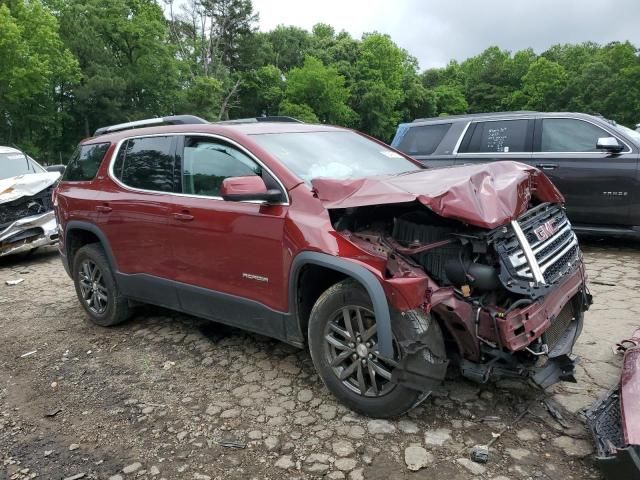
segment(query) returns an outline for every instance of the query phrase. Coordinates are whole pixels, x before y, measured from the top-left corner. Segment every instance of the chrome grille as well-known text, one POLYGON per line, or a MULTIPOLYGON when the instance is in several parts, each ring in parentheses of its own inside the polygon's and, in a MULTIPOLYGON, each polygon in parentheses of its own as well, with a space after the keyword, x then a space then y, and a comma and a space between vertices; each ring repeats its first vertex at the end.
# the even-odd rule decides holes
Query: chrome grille
POLYGON ((531 210, 512 223, 514 236, 507 240, 505 252, 516 276, 537 283, 553 284, 574 267, 579 259, 580 253, 576 236, 564 211, 558 205, 544 204, 531 210), (518 239, 518 227, 522 231, 518 239))

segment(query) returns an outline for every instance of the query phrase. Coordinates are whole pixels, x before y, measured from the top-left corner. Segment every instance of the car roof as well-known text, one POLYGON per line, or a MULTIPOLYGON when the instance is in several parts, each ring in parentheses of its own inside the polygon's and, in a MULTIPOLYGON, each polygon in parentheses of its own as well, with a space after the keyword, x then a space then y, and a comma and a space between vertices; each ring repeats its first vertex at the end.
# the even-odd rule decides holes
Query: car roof
POLYGON ((349 131, 344 128, 320 124, 313 124, 290 122, 255 122, 251 123, 219 123, 199 124, 171 125, 128 129, 87 138, 81 144, 92 143, 116 142, 129 137, 152 135, 193 133, 212 134, 235 137, 249 135, 285 133, 301 133, 317 131, 349 131))
POLYGON ((492 112, 452 115, 447 115, 443 116, 417 119, 412 122, 403 124, 410 127, 415 124, 432 123, 446 123, 475 121, 485 119, 489 119, 493 120, 500 119, 512 119, 538 117, 536 118, 552 117, 556 117, 560 116, 578 118, 599 119, 603 121, 609 122, 601 116, 575 112, 548 112, 528 111, 524 110, 522 111, 514 111, 492 112))

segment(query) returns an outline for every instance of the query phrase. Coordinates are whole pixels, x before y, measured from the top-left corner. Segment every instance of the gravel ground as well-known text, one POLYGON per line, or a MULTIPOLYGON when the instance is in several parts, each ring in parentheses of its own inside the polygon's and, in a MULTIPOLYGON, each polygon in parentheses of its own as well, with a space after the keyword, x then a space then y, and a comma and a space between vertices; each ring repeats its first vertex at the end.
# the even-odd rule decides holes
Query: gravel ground
POLYGON ((103 329, 87 322, 54 249, 44 249, 31 256, 0 258, 0 480, 31 478, 60 479, 253 479, 278 478, 381 479, 579 479, 600 478, 591 458, 592 444, 578 413, 617 381, 621 360, 612 355, 611 345, 637 328, 640 314, 640 244, 592 241, 584 245, 594 302, 575 352, 582 357, 578 383, 555 386, 544 397, 557 406, 564 417, 564 427, 548 414, 538 393, 512 382, 480 387, 460 378, 452 379, 417 409, 394 421, 371 420, 354 414, 337 403, 315 375, 309 354, 276 341, 157 308, 143 307, 132 320, 117 328, 103 329), (485 466, 467 460, 470 446, 486 443, 505 427, 506 431, 496 443, 485 466), (23 283, 9 287, 4 281, 23 277, 23 283), (513 421, 528 406, 530 413, 512 426, 513 421))

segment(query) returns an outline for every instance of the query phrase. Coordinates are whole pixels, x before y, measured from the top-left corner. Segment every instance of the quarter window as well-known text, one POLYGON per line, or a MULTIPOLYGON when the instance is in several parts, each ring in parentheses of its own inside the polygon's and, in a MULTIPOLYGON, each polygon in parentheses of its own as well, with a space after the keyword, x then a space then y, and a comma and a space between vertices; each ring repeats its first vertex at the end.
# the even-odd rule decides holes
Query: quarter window
POLYGON ((507 120, 501 121, 479 122, 476 125, 469 142, 463 142, 463 148, 461 148, 461 153, 503 153, 526 152, 531 151, 527 146, 527 138, 528 120, 525 119, 521 120, 507 120))
POLYGON ((220 197, 220 188, 224 179, 232 177, 262 175, 262 168, 254 161, 244 153, 224 143, 209 138, 187 137, 185 141, 182 179, 183 193, 216 197, 220 197))
POLYGON ((81 145, 75 152, 68 164, 63 176, 63 180, 68 181, 88 181, 94 178, 99 168, 104 156, 111 143, 98 143, 100 144, 81 145))
POLYGON ((122 146, 114 164, 114 175, 125 184, 135 188, 154 191, 169 192, 174 191, 174 183, 175 149, 173 137, 146 137, 130 139, 122 146))
POLYGON ((612 135, 599 127, 588 122, 574 119, 568 119, 554 118, 552 119, 543 119, 542 123, 541 146, 541 152, 599 152, 596 146, 598 138, 605 137, 611 137, 612 135))
POLYGON ((398 145, 398 149, 410 155, 431 155, 436 149, 451 126, 449 122, 448 124, 440 124, 420 126, 410 127, 398 145))

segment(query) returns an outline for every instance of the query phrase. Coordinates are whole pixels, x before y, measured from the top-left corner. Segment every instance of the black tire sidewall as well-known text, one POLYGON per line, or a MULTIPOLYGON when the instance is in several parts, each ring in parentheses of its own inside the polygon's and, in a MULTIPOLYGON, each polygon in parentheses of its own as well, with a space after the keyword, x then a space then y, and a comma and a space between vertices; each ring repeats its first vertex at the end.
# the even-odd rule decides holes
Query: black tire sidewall
POLYGON ((356 282, 347 280, 334 285, 321 295, 311 313, 308 332, 308 337, 310 352, 315 368, 328 389, 344 404, 351 409, 366 416, 381 418, 388 418, 400 415, 408 410, 418 402, 423 393, 399 385, 395 386, 393 390, 380 397, 364 397, 348 389, 336 375, 325 357, 324 348, 324 336, 325 326, 335 312, 346 305, 360 306, 373 311, 373 306, 366 291, 356 282))
POLYGON ((115 325, 123 321, 117 311, 119 294, 111 268, 107 260, 101 247, 95 244, 91 244, 80 248, 74 257, 73 262, 73 278, 76 292, 80 302, 91 321, 97 325, 105 327, 115 325), (108 301, 106 311, 102 314, 98 314, 90 310, 82 296, 79 279, 79 269, 82 262, 87 259, 92 260, 100 270, 103 276, 104 283, 108 293, 108 301))

